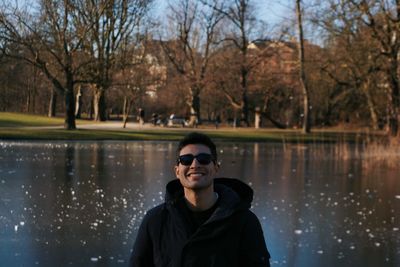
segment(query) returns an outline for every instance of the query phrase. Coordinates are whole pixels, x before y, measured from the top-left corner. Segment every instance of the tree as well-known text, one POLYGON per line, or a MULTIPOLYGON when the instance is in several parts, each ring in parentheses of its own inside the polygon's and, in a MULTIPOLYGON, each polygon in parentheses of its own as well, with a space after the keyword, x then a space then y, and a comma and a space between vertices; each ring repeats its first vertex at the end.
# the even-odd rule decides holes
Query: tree
POLYGON ((214 56, 215 48, 218 44, 218 27, 222 17, 220 13, 216 11, 215 7, 219 5, 218 1, 214 1, 211 6, 198 1, 188 0, 180 0, 169 6, 170 14, 168 23, 174 27, 168 35, 169 41, 160 41, 167 57, 177 72, 184 79, 187 90, 184 94, 191 115, 189 124, 194 126, 197 122, 201 123, 201 114, 200 95, 208 82, 207 78, 210 59, 214 56))
POLYGON ((298 42, 298 50, 299 56, 298 60, 299 68, 300 83, 302 92, 303 100, 303 125, 302 129, 303 133, 309 133, 311 129, 310 110, 310 103, 309 88, 306 75, 305 68, 304 44, 303 27, 302 17, 301 0, 296 0, 296 8, 297 22, 299 39, 298 42))
POLYGON ((64 125, 65 129, 76 129, 75 118, 74 86, 77 82, 81 65, 75 60, 75 56, 79 53, 81 46, 90 25, 80 25, 79 27, 74 23, 77 15, 74 11, 74 7, 72 1, 66 0, 62 1, 40 0, 40 10, 38 14, 32 14, 27 7, 23 8, 3 7, 0 16, 0 38, 9 45, 15 45, 21 49, 15 51, 3 46, 3 51, 7 56, 27 62, 45 74, 59 93, 64 96, 65 114, 65 121, 64 125))
POLYGON ((113 70, 117 63, 116 58, 121 45, 128 42, 135 42, 133 32, 138 30, 144 17, 151 6, 152 0, 100 0, 92 1, 86 0, 84 1, 79 1, 77 7, 79 14, 77 20, 79 25, 93 25, 90 29, 83 45, 85 52, 90 55, 91 61, 88 65, 87 78, 93 85, 94 89, 94 110, 95 120, 106 121, 106 104, 105 93, 112 84, 113 70))
MULTIPOLYGON (((377 86, 376 89, 385 90, 387 99, 386 104, 388 108, 387 117, 390 136, 399 136, 400 92, 399 73, 400 33, 400 1, 368 0, 357 1, 353 0, 340 1, 330 0, 323 11, 317 15, 318 17, 317 21, 329 32, 335 34, 340 33, 344 34, 349 32, 364 35, 364 41, 374 45, 378 54, 378 60, 374 60, 375 54, 371 59, 375 64, 373 69, 378 70, 383 74, 379 83, 368 81, 371 76, 366 79, 366 86, 368 87, 373 85, 377 86)), ((367 53, 367 57, 372 55, 367 53)))
POLYGON ((226 5, 219 7, 213 7, 219 12, 224 15, 224 17, 230 24, 229 30, 226 34, 225 41, 231 42, 238 52, 238 58, 239 62, 238 71, 240 79, 239 83, 240 85, 240 98, 237 98, 225 88, 224 92, 226 96, 232 104, 232 105, 241 110, 241 120, 249 127, 249 103, 248 96, 249 86, 248 81, 250 73, 255 65, 249 58, 248 48, 250 35, 252 30, 255 30, 255 23, 256 21, 251 9, 250 0, 233 0, 231 1, 226 1, 226 5))

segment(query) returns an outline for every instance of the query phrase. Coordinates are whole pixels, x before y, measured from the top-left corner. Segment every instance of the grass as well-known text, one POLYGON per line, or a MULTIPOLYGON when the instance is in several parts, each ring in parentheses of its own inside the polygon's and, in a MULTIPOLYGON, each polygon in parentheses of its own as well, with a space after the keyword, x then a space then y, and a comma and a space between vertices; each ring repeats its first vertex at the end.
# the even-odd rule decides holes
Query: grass
POLYGON ((24 127, 47 126, 56 126, 63 125, 64 121, 62 118, 50 118, 43 116, 33 115, 27 114, 15 113, 1 112, 0 115, 0 127, 24 127))
POLYGON ((65 121, 61 118, 49 118, 44 116, 20 114, 16 113, 0 113, 0 139, 25 140, 161 140, 174 141, 180 139, 189 132, 194 131, 206 132, 212 139, 219 140, 245 142, 271 142, 294 143, 311 143, 352 142, 357 142, 369 139, 373 135, 359 131, 349 132, 319 130, 315 130, 310 134, 305 135, 298 130, 258 129, 250 128, 221 128, 217 130, 210 128, 201 127, 196 129, 188 128, 165 128, 161 127, 149 128, 131 128, 125 129, 121 128, 111 129, 79 129, 79 125, 94 123, 90 121, 77 121, 78 126, 78 130, 65 130, 61 128, 45 128, 52 126, 62 126, 65 121))
MULTIPOLYGON (((64 118, 57 117, 51 118, 44 116, 28 114, 17 113, 5 112, 0 112, 0 128, 5 127, 39 127, 60 126, 64 126, 64 118)), ((78 125, 92 123, 94 123, 90 121, 78 120, 76 122, 78 125)))

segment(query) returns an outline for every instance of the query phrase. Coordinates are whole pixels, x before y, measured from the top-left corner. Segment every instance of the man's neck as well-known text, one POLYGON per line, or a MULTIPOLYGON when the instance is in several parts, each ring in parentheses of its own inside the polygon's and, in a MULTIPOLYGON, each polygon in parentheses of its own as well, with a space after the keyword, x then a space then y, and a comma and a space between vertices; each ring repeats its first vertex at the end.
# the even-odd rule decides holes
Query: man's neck
POLYGON ((189 208, 190 209, 194 211, 202 211, 206 210, 210 208, 216 203, 218 196, 214 191, 212 186, 210 187, 202 190, 198 190, 194 191, 194 190, 185 189, 184 191, 186 202, 189 208))

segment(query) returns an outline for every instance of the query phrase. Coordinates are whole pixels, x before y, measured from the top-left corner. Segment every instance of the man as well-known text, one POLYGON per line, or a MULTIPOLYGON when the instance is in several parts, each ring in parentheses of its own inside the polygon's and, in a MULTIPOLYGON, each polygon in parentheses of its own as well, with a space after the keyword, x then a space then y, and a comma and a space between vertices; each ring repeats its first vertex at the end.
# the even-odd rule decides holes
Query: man
POLYGON ((130 266, 138 267, 149 266, 190 266, 207 267, 211 266, 222 267, 247 266, 269 266, 269 253, 266 247, 261 226, 256 216, 249 210, 253 196, 253 190, 244 183, 236 179, 220 178, 215 178, 219 168, 216 147, 209 137, 200 133, 191 133, 182 139, 178 145, 175 172, 177 179, 167 183, 165 202, 149 211, 144 218, 140 227, 133 249, 130 260, 130 266))

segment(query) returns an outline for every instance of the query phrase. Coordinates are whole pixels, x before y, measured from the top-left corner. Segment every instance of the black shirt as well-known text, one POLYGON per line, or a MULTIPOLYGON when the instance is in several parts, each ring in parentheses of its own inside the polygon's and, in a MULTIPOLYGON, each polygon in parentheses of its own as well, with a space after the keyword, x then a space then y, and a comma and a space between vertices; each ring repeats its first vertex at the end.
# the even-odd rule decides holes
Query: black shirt
POLYGON ((197 229, 209 219, 216 209, 218 205, 219 201, 219 198, 216 202, 212 207, 206 210, 202 211, 194 211, 189 208, 184 197, 179 201, 179 205, 182 210, 182 212, 184 216, 189 224, 190 225, 191 233, 192 234, 197 231, 197 229))

